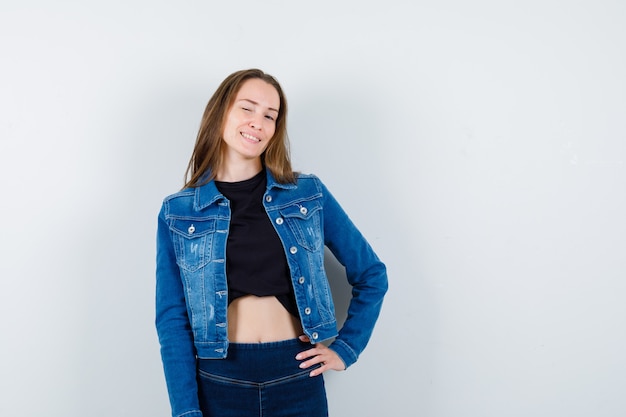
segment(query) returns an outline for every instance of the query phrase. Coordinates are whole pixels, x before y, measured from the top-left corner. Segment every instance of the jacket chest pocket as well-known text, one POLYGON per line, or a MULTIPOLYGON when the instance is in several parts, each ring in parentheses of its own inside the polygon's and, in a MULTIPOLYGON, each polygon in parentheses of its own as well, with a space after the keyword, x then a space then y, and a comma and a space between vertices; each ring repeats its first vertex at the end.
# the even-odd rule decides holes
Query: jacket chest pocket
POLYGON ((191 272, 195 271, 205 266, 211 259, 213 240, 216 227, 216 220, 212 219, 193 220, 181 219, 175 219, 171 222, 170 229, 172 230, 177 262, 180 267, 191 272))
POLYGON ((321 248, 323 240, 321 226, 321 217, 322 209, 321 205, 318 201, 314 200, 291 205, 280 210, 281 216, 290 229, 299 245, 311 251, 315 251, 321 248))

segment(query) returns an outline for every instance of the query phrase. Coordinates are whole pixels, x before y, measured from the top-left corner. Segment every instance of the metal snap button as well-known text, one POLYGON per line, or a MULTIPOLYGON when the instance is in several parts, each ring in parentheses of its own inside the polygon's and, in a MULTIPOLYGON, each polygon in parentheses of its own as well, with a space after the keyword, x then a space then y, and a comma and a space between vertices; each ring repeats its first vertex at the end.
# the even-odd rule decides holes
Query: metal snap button
POLYGON ((300 277, 298 280, 299 284, 303 284, 305 282, 305 278, 304 277, 300 277))
POLYGON ((195 228, 193 224, 190 227, 189 225, 188 232, 189 234, 193 234, 195 232, 195 228))
POLYGON ((313 334, 311 335, 314 340, 318 339, 319 337, 319 336, 317 332, 313 332, 315 333, 311 333, 313 334))
POLYGON ((292 246, 290 249, 290 253, 292 254, 296 254, 298 250, 295 246, 292 246))
POLYGON ((301 205, 300 210, 301 214, 306 215, 308 211, 306 207, 302 206, 301 205))
POLYGON ((280 217, 276 219, 276 223, 279 225, 282 225, 284 220, 282 220, 284 219, 280 217))
POLYGON ((267 195, 265 198, 266 202, 268 202, 268 203, 272 201, 272 197, 271 195, 267 195))
POLYGON ((304 311, 306 315, 310 315, 311 313, 311 308, 307 307, 304 311))

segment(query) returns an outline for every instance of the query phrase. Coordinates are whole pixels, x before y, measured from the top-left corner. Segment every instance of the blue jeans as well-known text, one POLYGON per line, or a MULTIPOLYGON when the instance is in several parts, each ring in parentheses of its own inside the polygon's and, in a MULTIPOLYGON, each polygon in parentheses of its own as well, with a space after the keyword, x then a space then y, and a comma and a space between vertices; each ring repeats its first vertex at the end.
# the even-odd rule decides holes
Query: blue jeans
POLYGON ((310 344, 301 342, 298 338, 279 342, 245 344, 233 343, 229 345, 227 359, 199 359, 198 364, 198 382, 200 407, 205 417, 303 417, 328 417, 327 402, 323 376, 309 377, 310 369, 303 370, 299 368, 300 361, 295 359, 296 354, 310 348, 310 344))

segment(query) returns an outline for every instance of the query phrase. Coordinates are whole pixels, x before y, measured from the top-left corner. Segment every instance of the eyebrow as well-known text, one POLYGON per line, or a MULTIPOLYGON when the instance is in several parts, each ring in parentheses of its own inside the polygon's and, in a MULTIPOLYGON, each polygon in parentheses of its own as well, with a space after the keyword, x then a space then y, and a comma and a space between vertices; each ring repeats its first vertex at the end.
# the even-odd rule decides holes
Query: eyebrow
MULTIPOLYGON (((238 101, 246 101, 254 105, 258 105, 260 104, 252 100, 245 98, 243 98, 238 101)), ((280 112, 276 109, 270 107, 268 110, 273 111, 277 113, 279 113, 280 112)))

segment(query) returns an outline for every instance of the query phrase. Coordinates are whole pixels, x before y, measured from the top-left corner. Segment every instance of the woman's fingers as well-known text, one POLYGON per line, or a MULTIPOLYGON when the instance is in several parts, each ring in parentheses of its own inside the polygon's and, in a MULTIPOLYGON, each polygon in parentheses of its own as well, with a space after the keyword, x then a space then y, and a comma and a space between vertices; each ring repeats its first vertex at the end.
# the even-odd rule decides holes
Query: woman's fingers
POLYGON ((338 371, 345 370, 345 365, 338 355, 331 349, 322 344, 316 343, 313 348, 299 353, 296 357, 297 360, 303 360, 299 368, 306 369, 319 364, 321 366, 312 370, 310 374, 311 377, 317 376, 328 370, 334 370, 338 371))

